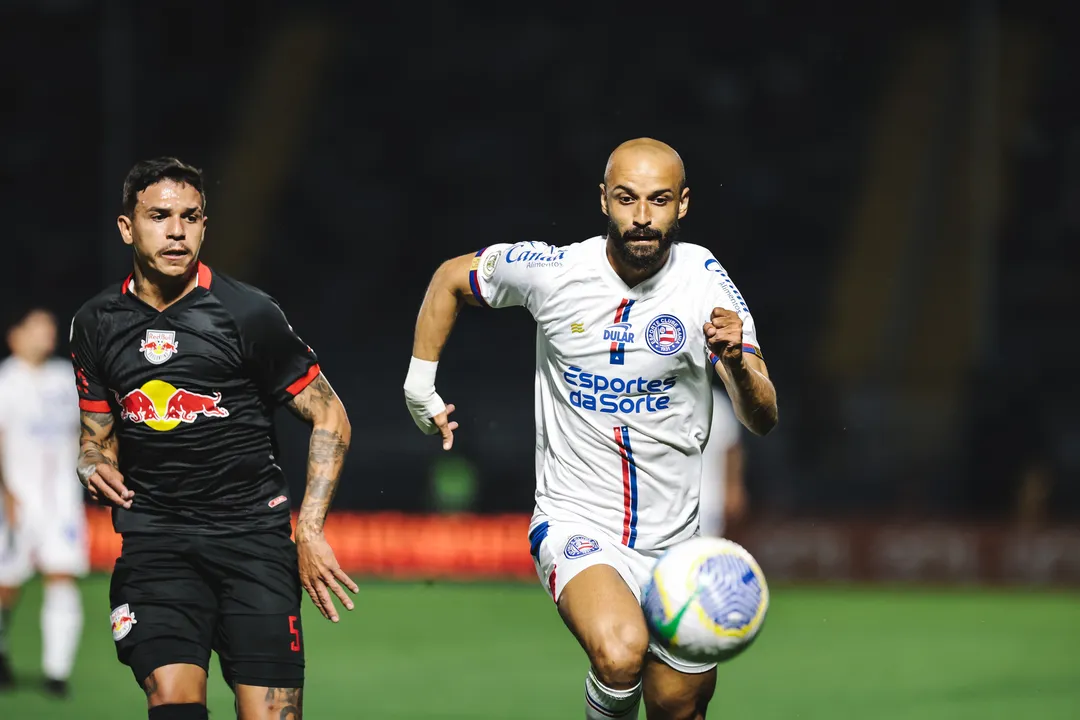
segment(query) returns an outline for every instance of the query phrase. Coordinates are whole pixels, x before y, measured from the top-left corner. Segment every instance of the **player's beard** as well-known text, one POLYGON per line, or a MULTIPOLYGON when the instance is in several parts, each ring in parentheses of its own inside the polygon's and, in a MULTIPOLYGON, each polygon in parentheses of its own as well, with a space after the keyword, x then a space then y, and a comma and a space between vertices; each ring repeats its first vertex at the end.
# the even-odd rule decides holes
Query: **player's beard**
POLYGON ((680 229, 677 218, 666 233, 651 227, 636 227, 622 234, 614 221, 609 218, 607 232, 608 236, 620 261, 637 270, 650 270, 660 265, 665 258, 670 247, 677 241, 680 229), (660 241, 656 248, 632 245, 630 241, 644 239, 651 240, 656 239, 660 241))

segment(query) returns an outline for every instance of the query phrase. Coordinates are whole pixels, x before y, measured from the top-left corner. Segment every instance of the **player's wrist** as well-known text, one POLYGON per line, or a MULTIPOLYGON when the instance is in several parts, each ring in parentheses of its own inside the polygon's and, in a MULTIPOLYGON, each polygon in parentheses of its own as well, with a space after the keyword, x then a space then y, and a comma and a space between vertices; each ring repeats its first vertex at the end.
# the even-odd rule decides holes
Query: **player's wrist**
POLYGON ((405 382, 403 387, 407 397, 416 400, 425 400, 435 393, 435 381, 437 373, 438 361, 424 360, 412 355, 405 382))
POLYGON ((88 487, 90 478, 97 472, 97 463, 90 460, 82 460, 77 466, 76 471, 81 483, 84 487, 88 487))

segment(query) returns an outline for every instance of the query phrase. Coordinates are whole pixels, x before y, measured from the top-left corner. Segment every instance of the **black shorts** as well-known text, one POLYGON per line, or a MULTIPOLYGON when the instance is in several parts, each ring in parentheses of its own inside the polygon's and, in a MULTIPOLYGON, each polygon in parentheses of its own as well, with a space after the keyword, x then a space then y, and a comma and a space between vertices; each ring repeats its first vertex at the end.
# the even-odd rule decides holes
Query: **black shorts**
POLYGON ((296 546, 286 532, 261 531, 241 536, 176 535, 125 535, 122 553, 115 564, 110 590, 113 635, 119 660, 130 667, 140 685, 155 668, 176 663, 195 664, 207 669, 211 650, 218 653, 227 683, 293 689, 304 685, 304 653, 300 608, 301 594, 296 546))

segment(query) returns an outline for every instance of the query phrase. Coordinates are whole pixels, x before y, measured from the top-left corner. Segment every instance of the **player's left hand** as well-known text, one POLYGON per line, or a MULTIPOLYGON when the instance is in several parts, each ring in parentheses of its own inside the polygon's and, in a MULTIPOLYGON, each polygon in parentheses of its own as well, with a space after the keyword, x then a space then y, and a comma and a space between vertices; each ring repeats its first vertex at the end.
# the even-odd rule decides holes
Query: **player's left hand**
POLYGON ((300 578, 303 586, 322 615, 336 624, 340 619, 330 595, 330 590, 336 595, 347 610, 353 610, 354 604, 341 586, 345 586, 353 593, 358 593, 358 587, 340 567, 333 551, 321 530, 309 530, 298 527, 296 534, 300 578))
POLYGON ((703 329, 709 349, 727 364, 742 362, 742 352, 743 324, 738 314, 734 311, 716 307, 712 311, 711 319, 703 325, 703 329))

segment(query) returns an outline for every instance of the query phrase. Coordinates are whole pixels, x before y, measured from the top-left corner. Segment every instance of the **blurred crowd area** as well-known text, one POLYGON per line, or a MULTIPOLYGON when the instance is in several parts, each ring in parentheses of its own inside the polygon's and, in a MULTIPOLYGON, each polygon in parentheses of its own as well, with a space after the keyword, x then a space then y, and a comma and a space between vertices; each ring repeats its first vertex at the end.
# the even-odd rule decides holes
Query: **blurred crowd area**
MULTIPOLYGON (((605 231, 596 188, 609 150, 625 139, 646 134, 667 141, 683 154, 693 195, 682 238, 712 248, 749 301, 780 399, 781 425, 765 440, 747 438, 747 474, 753 510, 760 515, 1066 519, 1080 515, 1080 345, 1075 332, 1080 221, 1080 109, 1075 7, 1066 3, 729 3, 716 8, 581 6, 565 12, 526 5, 295 4, 22 1, 0 8, 9 107, 0 120, 9 269, 0 290, 4 308, 44 303, 64 325, 81 302, 130 272, 130 258, 115 229, 123 176, 135 159, 171 154, 205 169, 208 185, 207 263, 276 296, 347 405, 355 438, 337 503, 352 509, 429 510, 448 500, 483 511, 529 511, 533 492, 533 325, 525 310, 464 311, 440 367, 439 388, 462 422, 452 459, 414 428, 401 399, 414 321, 427 281, 441 260, 496 242, 534 240, 566 245, 605 231)), ((279 430, 292 485, 302 488, 306 433, 285 416, 279 430)))

